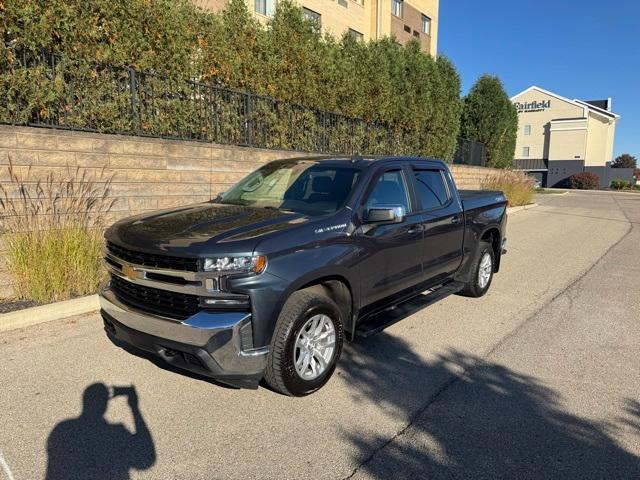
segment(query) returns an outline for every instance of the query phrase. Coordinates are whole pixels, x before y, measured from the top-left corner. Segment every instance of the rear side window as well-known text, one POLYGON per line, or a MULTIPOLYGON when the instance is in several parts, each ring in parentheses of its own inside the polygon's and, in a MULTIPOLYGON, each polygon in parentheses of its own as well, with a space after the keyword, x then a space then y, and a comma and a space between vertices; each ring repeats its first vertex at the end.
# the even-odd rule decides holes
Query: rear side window
POLYGON ((371 192, 365 206, 369 208, 379 205, 399 205, 404 207, 406 212, 410 212, 408 196, 400 169, 383 173, 376 182, 375 186, 371 192))
POLYGON ((416 191, 420 203, 423 210, 435 208, 445 205, 449 199, 443 176, 440 170, 414 170, 416 191))

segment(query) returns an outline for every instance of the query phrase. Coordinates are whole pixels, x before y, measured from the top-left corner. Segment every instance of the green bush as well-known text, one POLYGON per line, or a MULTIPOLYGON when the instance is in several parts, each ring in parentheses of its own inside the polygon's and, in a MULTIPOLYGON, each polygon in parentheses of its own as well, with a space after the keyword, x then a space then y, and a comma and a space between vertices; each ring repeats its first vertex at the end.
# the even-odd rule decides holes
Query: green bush
POLYGON ((595 190, 599 188, 600 183, 599 176, 592 172, 585 172, 587 171, 574 174, 569 177, 568 182, 569 188, 574 189, 591 190, 595 190))
POLYGON ((520 171, 505 170, 496 174, 489 175, 481 181, 481 189, 488 190, 502 191, 505 195, 510 206, 518 206, 530 204, 535 192, 535 180, 531 177, 520 171))
POLYGON ((612 180, 610 184, 610 188, 614 190, 620 190, 631 189, 632 187, 631 183, 628 182, 624 180, 617 179, 613 180, 612 180))
POLYGON ((402 46, 388 38, 364 43, 347 34, 340 41, 322 33, 291 0, 280 0, 274 16, 264 26, 251 15, 244 0, 231 0, 219 14, 202 11, 186 0, 51 0, 43 1, 17 0, 4 3, 0 33, 5 40, 0 46, 0 97, 8 99, 0 107, 0 122, 27 123, 37 117, 40 121, 77 128, 199 139, 229 143, 248 143, 248 114, 267 147, 313 149, 322 134, 325 147, 335 152, 398 153, 429 155, 451 160, 455 149, 461 114, 460 79, 453 65, 442 54, 436 59, 420 51, 417 40, 402 46), (362 120, 363 124, 346 131, 344 120, 327 122, 312 112, 299 113, 293 105, 283 106, 285 102, 362 120), (271 98, 254 102, 252 112, 247 114, 247 100, 236 93, 212 91, 207 84, 271 98), (33 66, 33 60, 43 51, 61 55, 62 61, 54 67, 33 66), (148 75, 137 75, 138 87, 135 98, 131 95, 127 70, 129 66, 148 75), (26 54, 28 68, 15 68, 26 54), (311 132, 302 138, 300 124, 311 132), (381 134, 386 125, 392 134, 381 134), (275 109, 273 97, 281 103, 275 109))
POLYGON ((21 175, 9 164, 10 183, 0 186, 0 231, 7 247, 7 263, 17 297, 44 303, 67 299, 75 296, 95 293, 104 276, 101 266, 103 241, 102 234, 105 214, 111 210, 114 201, 109 198, 112 177, 106 177, 103 173, 93 178, 83 169, 68 169, 64 177, 55 177, 50 173, 45 180, 33 183, 30 169, 21 175))

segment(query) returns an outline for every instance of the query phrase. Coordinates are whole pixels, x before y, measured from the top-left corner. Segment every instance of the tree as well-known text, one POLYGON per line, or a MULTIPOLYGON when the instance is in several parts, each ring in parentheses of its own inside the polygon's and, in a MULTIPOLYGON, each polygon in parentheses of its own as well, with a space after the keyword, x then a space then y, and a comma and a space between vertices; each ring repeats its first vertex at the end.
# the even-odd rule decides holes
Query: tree
POLYGON ((617 157, 611 164, 612 168, 630 168, 635 169, 637 166, 637 158, 627 153, 626 153, 617 157))
POLYGON ((482 142, 487 147, 487 161, 490 166, 500 168, 507 168, 512 166, 514 157, 518 122, 517 111, 508 96, 499 78, 495 76, 482 75, 464 99, 461 123, 461 137, 482 142))
POLYGON ((279 99, 315 108, 326 108, 327 96, 332 97, 331 92, 326 92, 325 87, 334 72, 332 66, 329 62, 330 57, 329 52, 335 45, 321 34, 315 21, 304 17, 302 9, 290 0, 282 0, 277 3, 275 14, 269 21, 262 52, 264 56, 267 69, 264 80, 273 85, 273 95, 279 99))

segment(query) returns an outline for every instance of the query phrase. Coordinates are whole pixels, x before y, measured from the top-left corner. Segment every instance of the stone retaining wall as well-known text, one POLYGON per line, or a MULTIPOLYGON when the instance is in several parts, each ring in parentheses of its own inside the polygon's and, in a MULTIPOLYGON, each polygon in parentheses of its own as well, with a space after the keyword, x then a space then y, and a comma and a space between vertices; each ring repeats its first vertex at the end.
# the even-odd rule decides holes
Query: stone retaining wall
MULTIPOLYGON (((109 218, 110 222, 123 217, 147 211, 205 201, 226 190, 234 183, 263 163, 279 158, 300 156, 305 153, 219 145, 215 144, 114 135, 108 135, 0 125, 0 182, 7 187, 9 158, 20 175, 29 174, 28 181, 44 180, 50 173, 64 178, 68 168, 84 167, 92 174, 98 175, 104 170, 105 175, 114 175, 112 193, 116 201, 109 218)), ((451 170, 459 188, 478 189, 480 182, 492 169, 454 165, 451 170)), ((11 295, 10 281, 6 274, 5 257, 0 238, 0 299, 11 295)))

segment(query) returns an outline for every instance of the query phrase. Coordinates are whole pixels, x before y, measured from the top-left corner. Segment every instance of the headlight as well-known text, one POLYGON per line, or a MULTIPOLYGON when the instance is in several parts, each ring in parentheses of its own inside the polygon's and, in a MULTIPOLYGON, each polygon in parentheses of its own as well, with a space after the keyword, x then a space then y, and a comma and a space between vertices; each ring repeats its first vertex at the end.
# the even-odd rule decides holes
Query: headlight
POLYGON ((241 273, 253 273, 258 274, 265 270, 266 262, 266 256, 226 256, 226 257, 204 258, 203 271, 214 272, 241 273))

